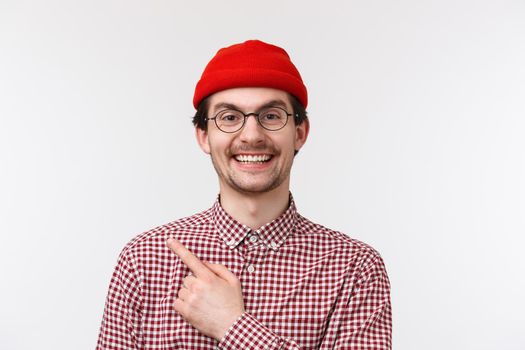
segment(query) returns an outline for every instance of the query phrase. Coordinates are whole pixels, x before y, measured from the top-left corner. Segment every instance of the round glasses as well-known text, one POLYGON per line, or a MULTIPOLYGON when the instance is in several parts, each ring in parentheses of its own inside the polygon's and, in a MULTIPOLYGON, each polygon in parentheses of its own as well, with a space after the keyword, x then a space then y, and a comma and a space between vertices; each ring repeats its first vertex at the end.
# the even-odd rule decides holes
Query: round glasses
POLYGON ((260 126, 269 131, 276 131, 282 129, 287 123, 288 117, 293 115, 282 108, 278 107, 270 107, 262 110, 258 113, 248 113, 246 114, 240 111, 233 109, 220 110, 213 118, 206 118, 206 120, 214 120, 217 128, 226 133, 233 133, 242 129, 245 124, 248 117, 252 115, 256 118, 260 126))

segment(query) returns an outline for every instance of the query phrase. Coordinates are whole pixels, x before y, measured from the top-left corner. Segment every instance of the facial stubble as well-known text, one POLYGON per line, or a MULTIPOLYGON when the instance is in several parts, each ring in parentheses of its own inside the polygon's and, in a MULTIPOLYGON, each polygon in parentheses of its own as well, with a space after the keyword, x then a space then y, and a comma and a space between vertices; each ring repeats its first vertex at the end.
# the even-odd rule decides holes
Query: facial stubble
MULTIPOLYGON (((224 174, 217 160, 220 157, 214 156, 215 152, 211 150, 210 156, 214 167, 220 180, 225 182, 229 186, 236 191, 241 193, 248 194, 263 193, 271 191, 277 188, 289 178, 293 161, 293 157, 292 156, 289 165, 284 164, 281 170, 277 167, 273 167, 272 172, 268 174, 267 181, 265 181, 261 184, 250 184, 240 178, 242 175, 227 166, 228 172, 224 174)), ((280 152, 273 155, 276 156, 281 156, 280 152)), ((231 159, 231 155, 229 155, 227 159, 231 159)), ((250 176, 247 173, 243 176, 250 176)))

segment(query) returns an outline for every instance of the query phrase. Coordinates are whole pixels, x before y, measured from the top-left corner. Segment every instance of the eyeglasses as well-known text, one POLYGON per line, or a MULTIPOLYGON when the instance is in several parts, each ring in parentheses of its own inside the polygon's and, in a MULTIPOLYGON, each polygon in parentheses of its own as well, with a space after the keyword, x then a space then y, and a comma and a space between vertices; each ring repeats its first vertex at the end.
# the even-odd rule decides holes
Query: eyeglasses
POLYGON ((220 110, 213 118, 205 118, 205 120, 214 120, 217 128, 226 133, 233 133, 242 129, 245 124, 248 117, 252 115, 256 118, 259 124, 265 129, 271 131, 276 131, 282 129, 287 123, 288 117, 293 115, 282 108, 278 107, 270 107, 262 110, 258 113, 248 113, 246 114, 240 111, 233 109, 220 110))

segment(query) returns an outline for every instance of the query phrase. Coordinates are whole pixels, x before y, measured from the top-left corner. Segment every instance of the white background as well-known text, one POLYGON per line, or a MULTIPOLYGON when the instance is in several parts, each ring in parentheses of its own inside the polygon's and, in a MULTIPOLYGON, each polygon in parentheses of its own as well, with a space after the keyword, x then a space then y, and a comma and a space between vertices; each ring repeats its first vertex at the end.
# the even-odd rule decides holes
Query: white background
POLYGON ((525 5, 524 1, 378 0, 308 2, 298 1, 13 1, 0 0, 0 349, 94 349, 109 281, 119 251, 135 234, 212 206, 218 190, 216 176, 207 156, 196 146, 191 122, 193 89, 207 61, 223 46, 256 38, 285 47, 309 87, 311 128, 310 139, 297 158, 292 176, 292 190, 300 212, 311 219, 373 245, 384 257, 391 281, 394 322, 394 349, 525 349, 525 184, 525 5))

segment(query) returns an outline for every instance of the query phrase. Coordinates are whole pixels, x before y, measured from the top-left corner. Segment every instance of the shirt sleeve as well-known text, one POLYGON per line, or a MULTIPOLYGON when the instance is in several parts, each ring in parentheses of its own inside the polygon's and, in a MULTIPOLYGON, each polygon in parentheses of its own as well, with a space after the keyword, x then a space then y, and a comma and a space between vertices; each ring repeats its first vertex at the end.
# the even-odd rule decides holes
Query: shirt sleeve
POLYGON ((390 350, 392 346, 392 313, 390 295, 390 284, 383 261, 378 253, 374 252, 364 263, 355 283, 349 283, 344 287, 341 302, 336 306, 323 342, 333 343, 335 349, 342 350, 390 350))
MULTIPOLYGON (((348 279, 343 287, 331 317, 324 337, 318 348, 323 349, 352 350, 391 350, 392 317, 390 295, 390 284, 383 261, 377 253, 363 264, 360 275, 356 278, 356 283, 351 283, 348 279)), ((244 349, 285 350, 300 350, 301 348, 294 340, 281 337, 261 323, 249 313, 245 312, 230 328, 218 344, 217 349, 223 350, 244 349)))
POLYGON ((301 349, 292 339, 287 339, 280 337, 264 325, 260 323, 257 319, 247 312, 245 312, 229 329, 219 343, 217 347, 218 350, 248 349, 252 349, 256 350, 260 349, 268 350, 301 349))
POLYGON ((141 306, 141 297, 139 280, 137 270, 133 268, 130 260, 123 251, 120 256, 116 267, 112 276, 106 301, 97 346, 97 350, 108 349, 137 349, 141 348, 140 339, 141 306))

